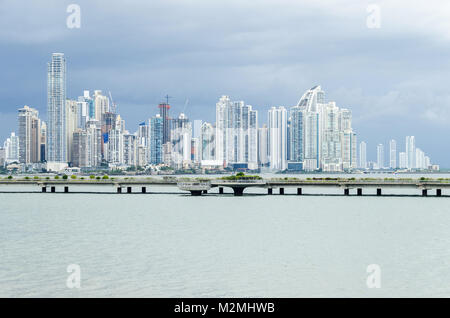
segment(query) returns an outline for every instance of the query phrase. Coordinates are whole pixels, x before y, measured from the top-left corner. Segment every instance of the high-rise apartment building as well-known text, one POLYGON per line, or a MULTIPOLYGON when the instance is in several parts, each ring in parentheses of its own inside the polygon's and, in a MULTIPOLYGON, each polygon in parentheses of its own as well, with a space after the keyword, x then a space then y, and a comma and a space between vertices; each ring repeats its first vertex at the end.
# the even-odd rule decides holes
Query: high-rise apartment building
POLYGON ((268 128, 269 144, 269 152, 270 168, 274 170, 285 170, 287 167, 287 111, 285 107, 282 106, 278 107, 272 107, 268 112, 268 118, 269 124, 268 128))
POLYGON ((47 146, 46 153, 47 161, 52 162, 58 162, 62 163, 67 162, 67 150, 66 109, 66 61, 63 53, 53 53, 51 60, 48 64, 47 95, 47 114, 48 118, 47 123, 47 146))
POLYGON ((163 144, 164 144, 171 141, 171 127, 169 114, 170 106, 168 103, 159 103, 158 107, 160 111, 160 117, 162 118, 163 124, 163 144))
POLYGON ((78 127, 78 105, 77 101, 68 99, 66 101, 66 126, 67 134, 66 132, 67 140, 67 153, 68 161, 72 163, 72 150, 73 134, 78 127))
POLYGON ((28 164, 33 163, 40 162, 41 157, 40 154, 40 137, 41 131, 39 115, 38 111, 28 106, 24 106, 24 107, 18 110, 19 146, 19 159, 20 163, 28 164))
POLYGON ((415 161, 416 157, 415 142, 415 137, 413 136, 407 136, 406 139, 406 151, 405 151, 407 158, 407 168, 410 169, 415 169, 416 167, 415 161))
POLYGON ((163 151, 164 129, 164 121, 162 116, 158 114, 150 119, 150 164, 159 164, 163 163, 163 151))
POLYGON ((267 166, 269 163, 269 154, 268 133, 268 129, 266 124, 265 124, 260 128, 258 128, 258 162, 260 166, 267 166))
POLYGON ((246 104, 242 101, 233 101, 227 96, 222 96, 216 105, 216 160, 223 162, 225 166, 232 165, 246 166, 250 169, 257 169, 258 165, 258 145, 257 138, 258 120, 257 111, 253 110, 252 106, 246 104))
POLYGON ((378 169, 383 169, 385 165, 384 164, 384 145, 382 144, 378 144, 377 149, 377 165, 378 169))
POLYGON ((367 167, 367 146, 365 142, 363 140, 360 144, 359 151, 359 168, 364 169, 368 168, 367 167))
POLYGON ((210 161, 215 160, 215 153, 216 149, 215 144, 215 130, 212 124, 211 124, 207 122, 203 122, 201 129, 201 142, 200 140, 201 148, 201 160, 204 161, 202 160, 210 161))
POLYGON ((15 162, 19 163, 19 137, 14 133, 16 132, 12 132, 9 138, 7 138, 4 144, 5 151, 6 155, 6 164, 15 162))
POLYGON ((304 158, 304 147, 303 149, 304 142, 303 137, 304 139, 304 108, 297 106, 295 106, 290 109, 290 128, 289 132, 290 138, 289 137, 290 147, 290 153, 289 160, 293 162, 303 162, 304 158))
POLYGON ((395 140, 393 138, 389 143, 389 167, 392 169, 396 169, 397 167, 397 145, 395 140))

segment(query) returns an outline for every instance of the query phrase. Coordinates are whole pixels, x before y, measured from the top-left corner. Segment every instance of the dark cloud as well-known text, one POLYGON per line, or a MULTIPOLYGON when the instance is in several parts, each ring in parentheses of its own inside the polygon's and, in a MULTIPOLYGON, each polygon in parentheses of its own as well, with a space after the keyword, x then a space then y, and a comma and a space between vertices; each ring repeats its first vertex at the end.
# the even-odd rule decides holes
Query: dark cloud
POLYGON ((379 1, 382 11, 382 28, 369 30, 366 26, 366 2, 346 0, 338 1, 170 1, 76 1, 81 7, 81 29, 67 29, 66 24, 66 7, 74 1, 41 1, 31 4, 27 1, 9 0, 0 3, 0 59, 1 63, 0 110, 0 136, 3 140, 16 126, 14 121, 16 109, 27 104, 40 110, 42 117, 46 117, 46 65, 52 52, 65 52, 68 63, 68 97, 75 98, 85 89, 111 91, 129 130, 134 131, 138 123, 156 113, 158 104, 168 92, 173 97, 173 112, 180 112, 189 98, 186 112, 189 117, 214 121, 216 101, 223 93, 244 101, 260 110, 260 124, 265 121, 267 108, 273 105, 291 106, 296 103, 304 91, 313 85, 321 84, 330 99, 336 101, 339 106, 352 109, 359 139, 368 141, 369 151, 395 137, 402 149, 405 135, 415 135, 419 146, 444 166, 450 166, 450 152, 445 145, 445 136, 449 133, 450 99, 445 79, 449 72, 448 17, 449 10, 445 1, 435 1, 434 10, 418 1, 406 7, 386 1, 379 1))

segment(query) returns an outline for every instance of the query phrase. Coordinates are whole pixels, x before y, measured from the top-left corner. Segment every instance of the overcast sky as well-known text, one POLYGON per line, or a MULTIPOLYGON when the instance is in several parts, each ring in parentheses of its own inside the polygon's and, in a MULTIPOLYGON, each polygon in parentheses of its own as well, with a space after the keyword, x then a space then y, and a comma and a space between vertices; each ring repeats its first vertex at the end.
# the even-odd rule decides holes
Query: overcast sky
POLYGON ((415 135, 417 145, 431 156, 433 162, 450 168, 450 146, 447 139, 450 132, 450 0, 379 1, 349 0, 304 1, 270 0, 199 0, 125 1, 49 1, 0 0, 0 141, 4 140, 17 127, 17 109, 25 105, 37 108, 46 120, 46 67, 52 52, 63 52, 66 56, 68 69, 67 98, 78 98, 85 89, 111 91, 129 131, 134 133, 138 124, 156 113, 158 104, 166 94, 173 96, 171 114, 178 115, 186 105, 185 112, 190 119, 215 120, 215 104, 221 95, 230 95, 233 100, 242 100, 259 110, 260 126, 266 121, 268 108, 272 106, 294 106, 307 88, 320 84, 325 91, 327 99, 353 111, 353 126, 360 140, 367 141, 369 160, 375 160, 376 144, 384 143, 386 155, 389 138, 397 139, 399 151, 404 151, 405 135, 415 135), (68 29, 66 7, 73 2, 81 7, 81 28, 68 29), (382 20, 379 28, 368 28, 368 4, 378 4, 382 20))

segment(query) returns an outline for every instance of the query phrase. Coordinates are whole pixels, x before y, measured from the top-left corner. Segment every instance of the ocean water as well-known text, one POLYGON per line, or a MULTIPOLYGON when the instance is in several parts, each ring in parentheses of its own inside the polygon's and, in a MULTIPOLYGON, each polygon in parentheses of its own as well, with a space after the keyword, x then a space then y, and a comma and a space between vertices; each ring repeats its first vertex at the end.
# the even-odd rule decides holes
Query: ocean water
POLYGON ((215 190, 203 197, 192 197, 173 188, 167 188, 158 193, 141 194, 29 193, 0 193, 0 297, 415 297, 450 297, 450 197, 404 197, 288 195, 296 190, 288 190, 286 195, 263 195, 261 190, 250 190, 246 196, 217 195, 215 190), (376 263, 381 269, 381 288, 367 288, 367 267, 376 263), (66 281, 69 275, 66 268, 72 264, 80 265, 81 288, 67 288, 66 281))

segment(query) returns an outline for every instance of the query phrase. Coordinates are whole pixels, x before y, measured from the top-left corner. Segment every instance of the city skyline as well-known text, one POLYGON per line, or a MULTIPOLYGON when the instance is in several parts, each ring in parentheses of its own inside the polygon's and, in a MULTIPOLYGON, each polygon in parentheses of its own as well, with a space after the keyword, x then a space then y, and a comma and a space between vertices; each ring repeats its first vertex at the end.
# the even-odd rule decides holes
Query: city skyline
POLYGON ((62 169, 64 165, 92 168, 106 164, 111 168, 145 167, 149 165, 165 165, 177 170, 196 168, 223 168, 256 170, 267 165, 274 171, 313 171, 336 172, 360 169, 439 169, 423 151, 416 146, 415 136, 405 136, 405 152, 400 152, 397 159, 397 144, 395 139, 389 140, 388 161, 385 165, 385 146, 378 143, 375 163, 367 161, 367 149, 365 140, 360 142, 358 155, 357 134, 352 126, 352 113, 350 109, 338 107, 334 101, 328 101, 321 86, 317 85, 307 90, 295 106, 272 106, 268 112, 268 122, 260 128, 258 122, 258 111, 243 101, 233 101, 229 96, 223 95, 216 104, 216 120, 212 123, 197 119, 190 120, 184 112, 170 116, 169 94, 164 102, 158 104, 159 113, 143 121, 134 131, 126 127, 124 118, 118 113, 110 91, 108 98, 99 90, 94 90, 93 95, 87 89, 76 99, 66 98, 66 59, 63 53, 53 53, 48 64, 48 119, 41 122, 38 110, 25 106, 18 110, 18 142, 14 151, 10 150, 15 132, 5 141, 2 154, 2 163, 12 163, 16 158, 12 154, 17 153, 19 162, 27 165, 44 161, 55 165, 50 169, 62 169), (259 146, 268 154, 260 152, 259 146))

